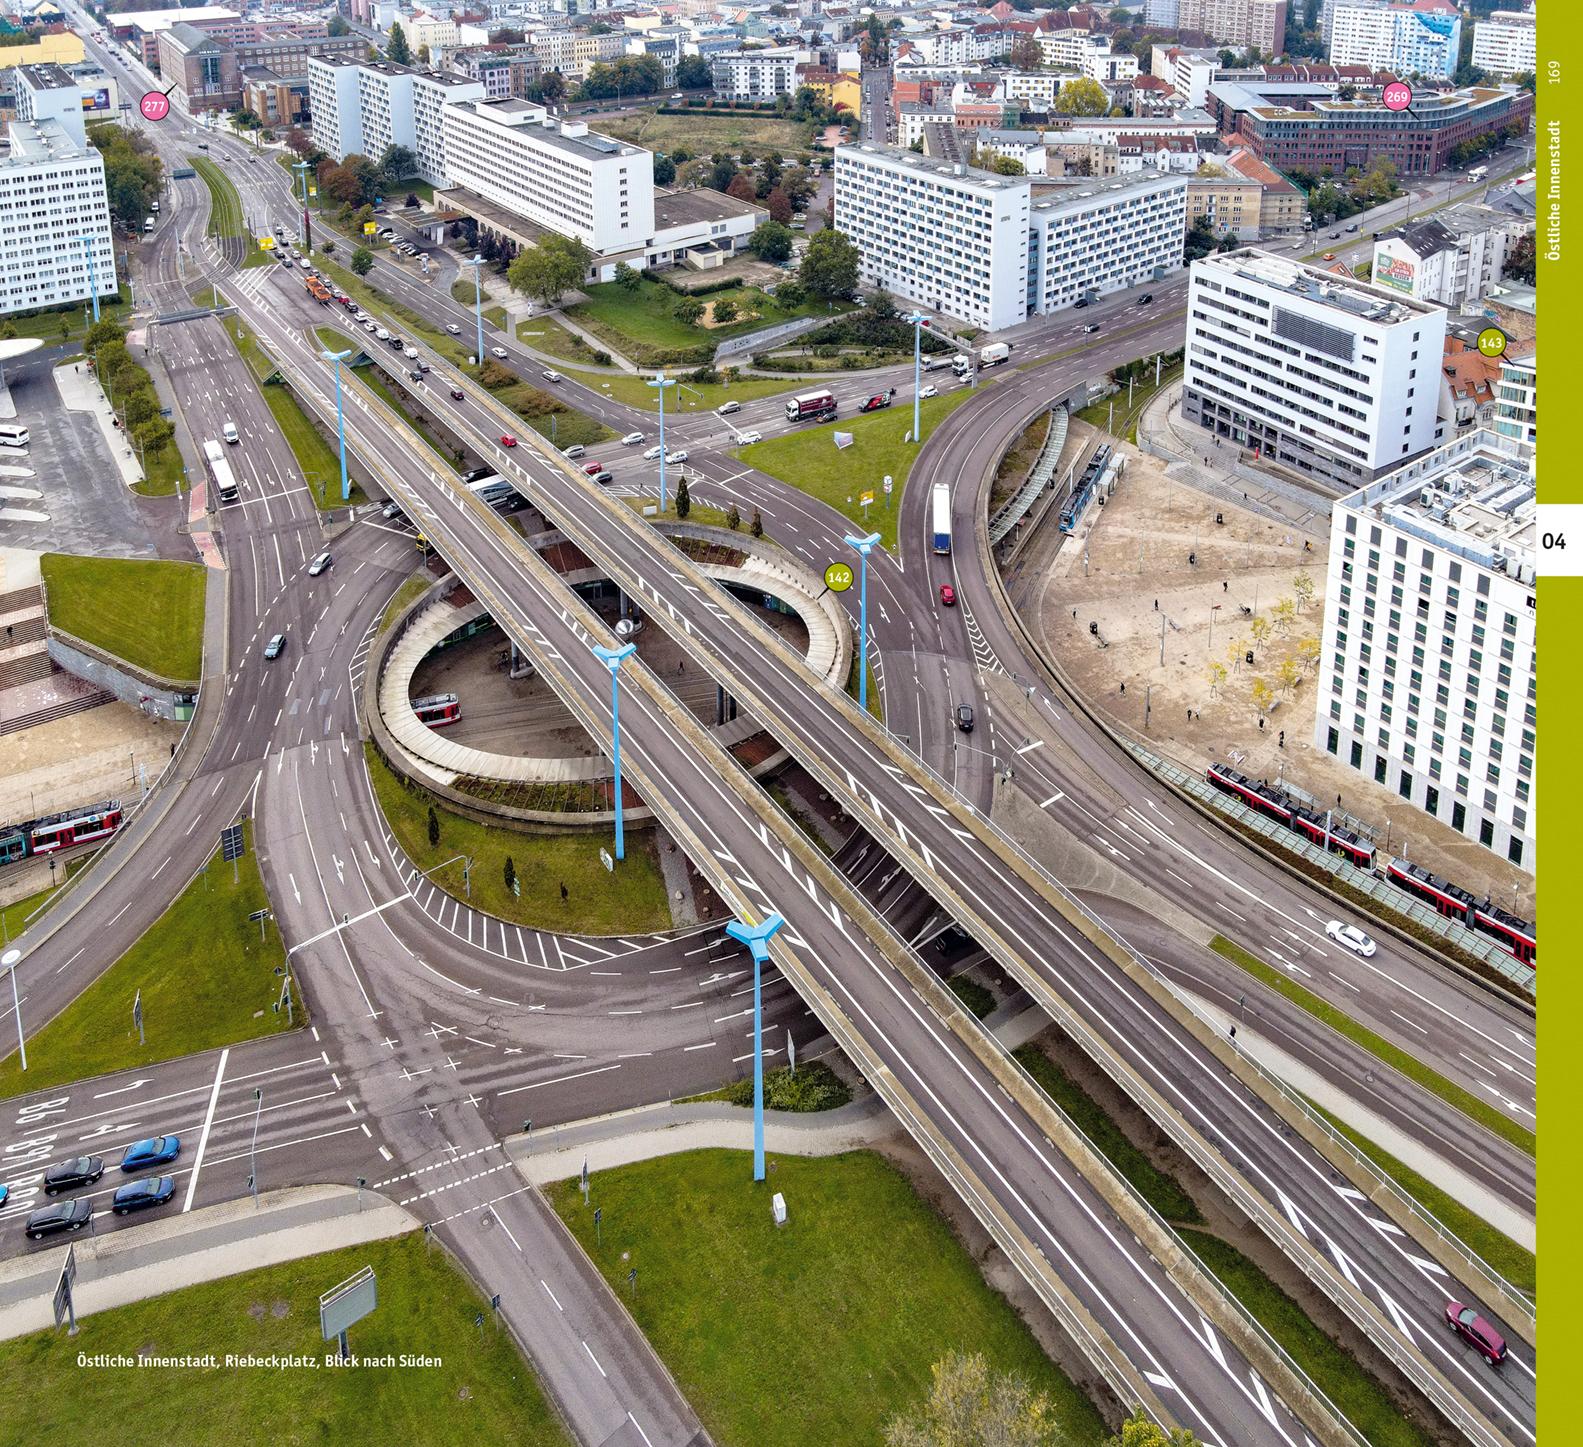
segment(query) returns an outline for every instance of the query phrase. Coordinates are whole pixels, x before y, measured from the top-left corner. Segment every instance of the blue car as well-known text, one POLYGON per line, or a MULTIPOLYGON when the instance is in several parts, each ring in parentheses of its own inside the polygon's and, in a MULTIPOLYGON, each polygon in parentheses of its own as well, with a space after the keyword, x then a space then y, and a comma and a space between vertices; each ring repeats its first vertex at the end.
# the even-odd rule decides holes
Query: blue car
POLYGON ((140 1209, 165 1204, 171 1200, 175 1192, 174 1178, 170 1176, 152 1176, 122 1185, 114 1193, 112 1200, 112 1211, 117 1215, 124 1215, 140 1209))
POLYGON ((178 1136, 168 1135, 139 1141, 126 1148, 119 1167, 124 1173, 167 1164, 177 1158, 181 1144, 178 1136))

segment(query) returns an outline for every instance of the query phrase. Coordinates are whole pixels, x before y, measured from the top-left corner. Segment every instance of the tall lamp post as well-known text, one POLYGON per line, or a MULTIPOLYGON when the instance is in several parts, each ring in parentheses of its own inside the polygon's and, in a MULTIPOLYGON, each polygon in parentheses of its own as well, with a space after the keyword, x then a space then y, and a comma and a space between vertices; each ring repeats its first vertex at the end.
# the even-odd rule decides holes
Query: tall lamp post
POLYGON ((922 324, 926 319, 920 310, 915 310, 910 314, 900 319, 914 326, 915 335, 914 358, 914 410, 913 443, 917 445, 921 444, 921 398, 919 394, 921 383, 921 336, 922 324))
POLYGON ((100 307, 92 240, 87 234, 72 238, 81 243, 89 272, 93 322, 97 324, 100 319, 100 307))
POLYGON ((726 923, 726 934, 749 947, 754 967, 753 1004, 754 1014, 754 1154, 753 1177, 757 1183, 765 1179, 763 1107, 763 1080, 761 967, 769 959, 769 940, 785 923, 780 913, 772 913, 756 926, 736 919, 726 923))
POLYGON ((299 173, 302 192, 302 224, 305 253, 312 254, 311 233, 308 200, 307 173, 310 167, 306 159, 292 165, 291 169, 299 173))
POLYGON ((867 609, 866 594, 868 557, 871 550, 880 540, 880 534, 876 533, 863 537, 848 535, 843 541, 857 550, 860 556, 860 618, 858 656, 859 704, 860 709, 867 711, 867 677, 866 654, 867 632, 867 609))
POLYGON ((16 1020, 21 1070, 25 1072, 28 1068, 20 1012, 20 1005, 17 981, 17 971, 22 955, 21 949, 12 948, 0 956, 0 967, 7 969, 10 975, 13 991, 13 1001, 16 1020))
POLYGON ((477 364, 481 369, 484 359, 484 354, 481 303, 481 268, 484 263, 481 254, 459 264, 464 267, 470 267, 474 270, 475 282, 475 317, 477 337, 477 364))
POLYGON ((660 489, 659 504, 660 512, 664 513, 666 506, 666 460, 665 433, 665 388, 676 385, 675 381, 659 373, 655 378, 648 381, 647 385, 657 389, 659 400, 659 444, 660 448, 659 469, 659 483, 660 489))
POLYGON ((622 663, 636 651, 635 644, 629 643, 616 648, 609 648, 595 644, 592 651, 609 669, 611 680, 615 818, 615 859, 624 859, 624 840, 619 715, 619 672, 622 663))
POLYGON ((338 353, 325 350, 321 353, 324 360, 333 362, 335 366, 336 402, 341 490, 341 498, 343 502, 349 501, 349 484, 347 468, 341 372, 341 363, 353 354, 349 349, 338 353))

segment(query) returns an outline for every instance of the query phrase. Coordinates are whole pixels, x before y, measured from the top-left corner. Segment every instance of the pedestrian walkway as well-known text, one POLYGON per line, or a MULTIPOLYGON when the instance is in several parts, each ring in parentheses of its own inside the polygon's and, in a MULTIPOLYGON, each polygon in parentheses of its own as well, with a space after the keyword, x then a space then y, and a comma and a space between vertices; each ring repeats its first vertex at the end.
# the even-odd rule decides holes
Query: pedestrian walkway
POLYGON ((611 357, 613 364, 620 370, 634 375, 639 373, 640 368, 623 354, 615 350, 609 342, 599 337, 568 317, 564 312, 553 313, 553 319, 574 335, 580 338, 592 349, 604 352, 611 357))
MULTIPOLYGON (((401 1235, 419 1227, 415 1216, 370 1191, 322 1184, 262 1193, 256 1204, 248 1197, 96 1236, 72 1237, 77 1269, 73 1303, 78 1318, 186 1287, 325 1252, 401 1235)), ((52 1300, 67 1251, 62 1247, 39 1251, 0 1263, 0 1339, 10 1339, 54 1326, 52 1300)))
POLYGON ((56 367, 54 375, 62 400, 68 410, 91 413, 97 419, 107 447, 126 485, 130 489, 143 482, 144 476, 126 436, 117 424, 113 410, 96 378, 85 363, 71 363, 56 367))

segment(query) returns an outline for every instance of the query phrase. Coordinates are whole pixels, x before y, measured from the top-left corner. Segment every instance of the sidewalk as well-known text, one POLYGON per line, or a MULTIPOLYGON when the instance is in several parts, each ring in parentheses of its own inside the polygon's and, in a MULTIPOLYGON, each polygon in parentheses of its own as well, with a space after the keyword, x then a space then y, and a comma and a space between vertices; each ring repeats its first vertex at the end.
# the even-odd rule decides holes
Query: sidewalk
POLYGON ((55 369, 55 380, 63 402, 68 410, 93 413, 97 419, 107 447, 121 474, 124 483, 131 490, 143 481, 143 474, 123 432, 116 426, 113 410, 97 380, 84 363, 74 363, 69 366, 63 364, 55 369))
MULTIPOLYGON (((189 1286, 357 1244, 397 1236, 418 1228, 417 1218, 367 1189, 359 1211, 357 1190, 340 1186, 310 1186, 263 1193, 256 1208, 249 1197, 99 1236, 73 1236, 78 1271, 73 1300, 78 1318, 189 1286)), ((53 1327, 52 1298, 67 1251, 65 1243, 0 1263, 0 1341, 53 1327)))
POLYGON ((635 375, 639 374, 640 369, 623 354, 613 349, 610 343, 602 339, 572 320, 563 312, 558 311, 552 314, 547 312, 541 315, 549 316, 567 330, 584 341, 592 350, 603 351, 611 357, 613 363, 619 370, 635 375))

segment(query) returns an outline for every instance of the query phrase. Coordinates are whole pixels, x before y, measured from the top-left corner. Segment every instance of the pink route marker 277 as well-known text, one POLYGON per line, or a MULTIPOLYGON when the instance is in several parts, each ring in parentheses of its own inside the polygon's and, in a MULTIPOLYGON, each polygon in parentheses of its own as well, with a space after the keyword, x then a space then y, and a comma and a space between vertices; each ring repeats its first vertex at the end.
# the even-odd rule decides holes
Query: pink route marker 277
POLYGON ((142 96, 140 103, 140 112, 145 119, 155 122, 164 120, 169 114, 171 108, 167 93, 150 91, 142 96))

